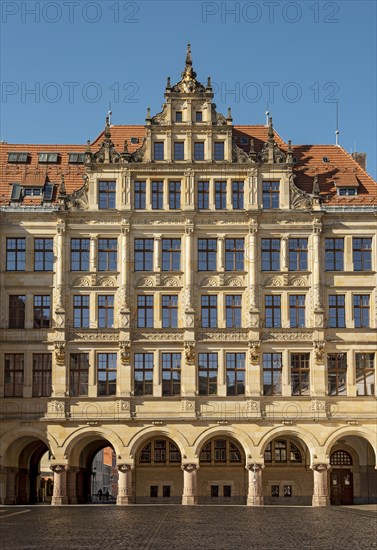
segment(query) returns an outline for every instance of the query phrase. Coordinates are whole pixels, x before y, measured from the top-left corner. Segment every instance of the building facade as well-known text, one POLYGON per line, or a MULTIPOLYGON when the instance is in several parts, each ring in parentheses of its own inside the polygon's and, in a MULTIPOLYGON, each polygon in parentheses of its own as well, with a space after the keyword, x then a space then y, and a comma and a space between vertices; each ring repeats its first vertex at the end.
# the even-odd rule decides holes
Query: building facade
POLYGON ((271 125, 238 126, 216 110, 210 78, 205 86, 196 79, 189 47, 181 80, 173 86, 168 78, 162 112, 152 117, 148 109, 144 126, 111 126, 107 118, 105 130, 88 146, 20 145, 1 143, 0 386, 1 397, 0 496, 2 504, 35 502, 41 457, 47 452, 54 477, 52 504, 84 503, 91 491, 93 459, 102 448, 113 447, 119 474, 117 504, 152 502, 271 504, 319 505, 376 502, 376 472, 377 234, 377 184, 359 163, 341 147, 285 143, 271 125))

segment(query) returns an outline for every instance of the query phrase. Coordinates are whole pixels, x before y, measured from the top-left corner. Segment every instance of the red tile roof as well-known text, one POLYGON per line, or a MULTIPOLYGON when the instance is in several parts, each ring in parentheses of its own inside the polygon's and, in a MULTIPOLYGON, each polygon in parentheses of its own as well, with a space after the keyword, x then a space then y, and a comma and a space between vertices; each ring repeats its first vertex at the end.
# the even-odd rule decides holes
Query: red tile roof
MULTIPOLYGON (((304 191, 312 193, 314 175, 318 176, 321 195, 325 203, 333 205, 377 205, 377 184, 342 147, 331 145, 291 145, 295 159, 294 171, 296 175, 295 184, 304 191), (339 196, 336 192, 338 186, 358 186, 357 196, 339 196), (328 157, 329 162, 325 163, 322 157, 328 157)), ((69 153, 84 153, 87 145, 48 145, 10 144, 2 142, 0 146, 0 204, 5 205, 9 204, 12 184, 25 182, 28 186, 32 185, 33 177, 38 177, 38 181, 46 179, 58 187, 64 174, 66 192, 71 193, 83 185, 82 177, 85 171, 85 166, 81 164, 69 164, 69 153), (29 152, 29 164, 8 164, 8 152, 29 152), (38 164, 38 156, 39 152, 59 152, 59 160, 58 164, 38 164)), ((119 152, 123 151, 125 139, 127 140, 129 152, 133 152, 139 148, 145 135, 145 127, 141 125, 119 125, 111 127, 111 139, 119 152), (131 137, 138 137, 139 143, 131 144, 131 137)), ((268 128, 262 125, 234 126, 233 135, 238 146, 248 151, 251 144, 244 145, 241 141, 242 137, 253 138, 255 151, 259 153, 267 139, 268 128)), ((104 131, 91 144, 91 152, 96 152, 101 145, 104 131)), ((275 130, 275 142, 286 153, 287 145, 275 130)), ((41 199, 37 197, 24 197, 22 204, 40 204, 41 199)))

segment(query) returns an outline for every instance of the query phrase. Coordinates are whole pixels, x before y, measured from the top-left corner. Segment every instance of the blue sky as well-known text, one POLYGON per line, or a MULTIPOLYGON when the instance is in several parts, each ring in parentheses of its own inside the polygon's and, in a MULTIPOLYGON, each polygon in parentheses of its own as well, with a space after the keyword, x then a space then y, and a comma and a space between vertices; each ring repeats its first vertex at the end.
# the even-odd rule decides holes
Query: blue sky
POLYGON ((84 143, 88 138, 93 139, 102 130, 110 101, 112 106, 114 124, 144 124, 147 106, 153 113, 160 112, 167 75, 177 82, 184 65, 186 42, 191 42, 194 67, 201 82, 211 75, 216 94, 215 99, 218 109, 223 112, 231 105, 234 124, 264 124, 267 101, 277 130, 283 138, 298 143, 335 143, 336 102, 339 101, 340 144, 348 151, 367 151, 369 172, 376 178, 376 1, 311 1, 165 2, 88 1, 84 0, 13 1, 1 0, 1 138, 14 143, 84 143))

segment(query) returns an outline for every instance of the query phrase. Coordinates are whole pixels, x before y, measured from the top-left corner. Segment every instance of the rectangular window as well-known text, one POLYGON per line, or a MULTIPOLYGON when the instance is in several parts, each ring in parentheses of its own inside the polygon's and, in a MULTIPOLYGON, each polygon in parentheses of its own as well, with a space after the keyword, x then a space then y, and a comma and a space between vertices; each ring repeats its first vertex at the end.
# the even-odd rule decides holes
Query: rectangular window
POLYGON ((198 209, 209 209, 209 182, 203 181, 198 181, 198 209))
POLYGON ((180 271, 181 246, 181 239, 162 239, 162 271, 180 271))
POLYGON ((280 271, 280 239, 268 239, 262 239, 261 243, 262 247, 262 271, 280 271))
POLYGON ((115 209, 116 205, 116 181, 100 181, 98 189, 99 189, 99 209, 115 209))
POLYGON ((114 295, 99 295, 97 304, 98 308, 98 328, 113 328, 114 324, 114 295))
POLYGON ((182 208, 181 207, 181 182, 177 181, 170 181, 169 184, 169 209, 173 210, 182 208))
POLYGON ((227 392, 227 396, 244 395, 245 393, 245 353, 226 353, 226 376, 227 392))
POLYGON ((217 240, 218 239, 198 239, 198 271, 216 271, 217 240))
POLYGON ((198 122, 202 122, 203 118, 202 117, 202 111, 196 111, 195 116, 195 121, 198 122))
POLYGON ((343 271, 344 267, 344 238, 330 238, 325 240, 325 267, 326 271, 343 271))
POLYGON ((278 395, 282 394, 282 353, 263 353, 263 393, 265 396, 278 395))
POLYGON ((219 486, 217 485, 211 485, 211 498, 218 498, 219 496, 219 486))
POLYGON ((207 296, 201 296, 201 326, 205 328, 216 328, 218 323, 217 318, 217 295, 211 295, 207 296))
POLYGON ((170 498, 171 494, 171 487, 167 485, 163 485, 163 498, 170 498))
POLYGON ((225 295, 226 311, 226 328, 240 328, 242 325, 242 295, 225 295))
POLYGON ((232 184, 232 206, 234 210, 243 209, 244 209, 244 182, 242 181, 233 181, 232 184))
POLYGON ((200 160, 200 161, 204 160, 204 142, 194 142, 194 160, 200 160))
POLYGON ((178 295, 162 295, 162 328, 178 328, 178 295))
POLYGON ((266 328, 281 328, 281 295, 265 295, 265 324, 266 328))
POLYGON ((88 395, 89 362, 89 353, 75 353, 70 355, 70 374, 69 372, 70 382, 69 389, 71 397, 86 396, 88 395))
POLYGON ((164 160, 164 142, 154 142, 154 160, 164 160))
POLYGON ((329 295, 329 328, 345 328, 345 295, 329 295))
POLYGON ((25 328, 25 307, 26 299, 25 295, 9 295, 9 329, 21 329, 25 328))
POLYGON ((184 142, 182 141, 178 141, 180 142, 174 142, 174 160, 184 160, 184 142))
POLYGON ((218 353, 199 353, 198 360, 199 393, 199 395, 217 395, 218 362, 218 353))
POLYGON ((158 498, 158 487, 159 486, 154 485, 150 486, 150 498, 158 498))
POLYGON ((5 354, 4 359, 4 397, 23 397, 24 368, 24 354, 5 354))
POLYGON ((226 271, 244 271, 244 239, 225 239, 225 267, 226 271))
POLYGON ((50 295, 38 295, 34 297, 33 328, 50 328, 50 295))
POLYGON ((375 353, 356 353, 356 378, 357 396, 370 396, 374 395, 375 391, 375 369, 374 365, 375 353))
POLYGON ((182 122, 183 120, 182 111, 176 111, 175 116, 175 121, 178 122, 182 122))
POLYGON ((296 328, 305 327, 305 295, 289 295, 290 315, 290 328, 296 328))
POLYGON ((153 239, 135 239, 134 243, 135 263, 134 267, 135 271, 153 271, 153 251, 154 243, 153 239))
POLYGON ((90 245, 90 240, 86 238, 81 239, 71 238, 71 271, 89 271, 90 245))
POLYGON ((152 185, 152 209, 163 209, 163 182, 161 181, 153 181, 151 185, 152 185))
POLYGON ((214 160, 216 161, 220 161, 224 160, 224 143, 223 141, 221 142, 215 142, 214 145, 214 160))
POLYGON ((293 238, 289 240, 289 271, 302 271, 308 269, 308 238, 293 238))
POLYGON ((181 353, 162 353, 162 396, 169 396, 180 395, 181 387, 181 353))
POLYGON ((268 209, 278 209, 280 204, 279 196, 280 192, 280 183, 277 181, 262 181, 262 194, 263 208, 268 209))
POLYGON ((117 362, 117 353, 98 353, 97 356, 98 380, 97 381, 97 393, 98 397, 116 395, 117 362))
POLYGON ((332 354, 328 354, 327 357, 328 386, 328 396, 337 395, 346 395, 347 393, 346 380, 347 382, 347 357, 346 353, 336 353, 332 354))
POLYGON ((69 164, 83 164, 85 161, 85 153, 69 153, 69 164))
POLYGON ((154 323, 153 306, 153 295, 138 295, 137 298, 137 326, 140 328, 153 328, 154 323))
POLYGON ((227 183, 225 182, 224 182, 219 181, 215 182, 215 208, 218 209, 226 209, 227 203, 227 183))
POLYGON ((372 268, 372 238, 353 238, 353 261, 354 271, 370 271, 372 268))
POLYGON ((292 395, 310 395, 310 353, 299 353, 301 354, 291 353, 291 391, 292 395))
POLYGON ((73 295, 73 328, 89 328, 89 295, 73 295))
POLYGON ((98 239, 98 271, 117 271, 117 239, 98 239))
POLYGON ((26 242, 25 238, 6 238, 6 271, 25 271, 26 251, 26 242))
POLYGON ((29 157, 28 153, 14 152, 9 152, 8 155, 8 163, 27 163, 28 161, 28 157, 29 157))
POLYGON ((354 309, 354 318, 355 328, 370 328, 370 315, 369 311, 370 297, 369 295, 353 295, 354 309))
POLYGON ((146 209, 146 182, 144 181, 136 181, 134 184, 134 208, 137 209, 146 209))
POLYGON ((52 271, 53 269, 54 258, 53 249, 53 238, 35 238, 34 241, 34 271, 52 271))
POLYGON ((58 163, 59 158, 59 154, 57 153, 39 153, 38 156, 38 162, 41 163, 58 163))
POLYGON ((137 396, 149 395, 153 395, 153 353, 134 353, 134 395, 137 396))
POLYGON ((33 354, 33 373, 32 396, 35 397, 48 397, 51 395, 52 387, 52 355, 48 353, 46 354, 33 354))

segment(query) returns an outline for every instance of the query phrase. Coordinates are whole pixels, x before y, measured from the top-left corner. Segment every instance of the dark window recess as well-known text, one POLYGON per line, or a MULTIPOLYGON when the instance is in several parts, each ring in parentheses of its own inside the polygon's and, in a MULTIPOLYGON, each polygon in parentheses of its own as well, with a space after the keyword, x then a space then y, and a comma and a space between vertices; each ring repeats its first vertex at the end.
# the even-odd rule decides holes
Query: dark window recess
POLYGON ((248 143, 248 138, 242 137, 240 139, 240 144, 243 145, 247 145, 248 143))
POLYGON ((130 139, 130 143, 132 144, 136 144, 139 143, 139 138, 137 137, 131 137, 130 139))
POLYGON ((329 163, 330 161, 330 159, 326 156, 325 155, 322 159, 324 163, 329 163))
POLYGON ((153 498, 158 498, 158 486, 152 485, 154 486, 150 486, 150 497, 153 498))
POLYGON ((11 200, 12 201, 20 201, 21 197, 22 188, 20 184, 15 183, 12 185, 11 200))
POLYGON ((52 201, 54 189, 54 185, 50 183, 46 183, 44 189, 43 200, 46 201, 52 201))
POLYGON ((219 486, 217 485, 211 485, 211 498, 215 498, 219 497, 219 486))
POLYGON ((85 153, 69 153, 69 164, 80 164, 84 163, 85 159, 85 153))
POLYGON ((164 485, 163 488, 163 498, 170 498, 171 494, 171 487, 167 485, 164 485))
POLYGON ((41 163, 58 163, 59 158, 59 154, 57 153, 39 153, 38 156, 38 162, 41 163))
POLYGON ((12 152, 8 153, 8 163, 28 163, 29 158, 29 154, 28 153, 20 152, 12 152))

